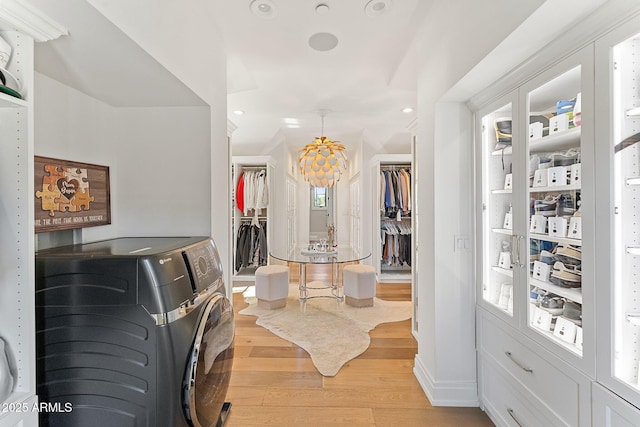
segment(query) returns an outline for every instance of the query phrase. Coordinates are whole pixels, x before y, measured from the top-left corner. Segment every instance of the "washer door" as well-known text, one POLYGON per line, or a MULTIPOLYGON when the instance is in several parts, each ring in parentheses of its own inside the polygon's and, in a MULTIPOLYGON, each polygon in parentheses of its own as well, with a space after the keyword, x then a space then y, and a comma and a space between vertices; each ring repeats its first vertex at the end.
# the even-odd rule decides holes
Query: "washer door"
POLYGON ((198 324, 191 354, 187 365, 183 387, 184 404, 186 417, 196 427, 209 427, 217 425, 224 402, 230 379, 233 360, 234 346, 234 318, 232 304, 223 294, 215 294, 206 304, 198 324))

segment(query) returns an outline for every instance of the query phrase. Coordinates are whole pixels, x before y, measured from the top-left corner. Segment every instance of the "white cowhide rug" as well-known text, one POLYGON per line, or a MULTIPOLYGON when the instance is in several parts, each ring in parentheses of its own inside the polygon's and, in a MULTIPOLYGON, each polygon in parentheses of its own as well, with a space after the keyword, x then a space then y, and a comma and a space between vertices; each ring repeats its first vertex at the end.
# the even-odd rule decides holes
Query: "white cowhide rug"
POLYGON ((345 363, 363 353, 368 347, 370 343, 369 331, 375 328, 378 324, 405 320, 411 318, 412 306, 410 301, 387 301, 375 298, 373 307, 355 308, 343 303, 340 308, 334 299, 318 298, 308 300, 305 314, 300 310, 298 287, 291 284, 286 306, 280 309, 270 310, 258 307, 256 297, 245 297, 250 305, 238 313, 258 317, 256 324, 297 345, 309 353, 314 364, 321 374, 328 377, 335 376, 345 363))

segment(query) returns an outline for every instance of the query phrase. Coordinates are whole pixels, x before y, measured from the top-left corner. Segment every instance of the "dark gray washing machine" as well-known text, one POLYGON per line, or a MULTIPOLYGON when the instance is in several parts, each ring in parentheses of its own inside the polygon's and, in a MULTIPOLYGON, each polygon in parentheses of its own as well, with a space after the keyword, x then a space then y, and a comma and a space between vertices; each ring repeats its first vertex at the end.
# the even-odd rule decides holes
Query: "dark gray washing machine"
POLYGON ((232 368, 234 345, 234 321, 232 305, 226 294, 219 255, 212 239, 200 237, 159 237, 155 238, 122 238, 39 251, 36 255, 37 391, 41 402, 49 402, 60 411, 41 412, 40 423, 46 426, 222 426, 231 405, 225 399, 232 368))

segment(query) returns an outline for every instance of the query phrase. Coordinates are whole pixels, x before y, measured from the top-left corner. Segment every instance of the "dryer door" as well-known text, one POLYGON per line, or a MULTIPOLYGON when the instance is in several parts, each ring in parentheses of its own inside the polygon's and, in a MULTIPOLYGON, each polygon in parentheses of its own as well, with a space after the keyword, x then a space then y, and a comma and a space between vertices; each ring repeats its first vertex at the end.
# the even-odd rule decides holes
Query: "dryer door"
POLYGON ((189 361, 186 370, 183 388, 184 404, 186 417, 195 427, 208 427, 217 426, 228 388, 232 368, 234 347, 234 316, 231 302, 223 294, 216 294, 206 303, 198 325, 189 361))

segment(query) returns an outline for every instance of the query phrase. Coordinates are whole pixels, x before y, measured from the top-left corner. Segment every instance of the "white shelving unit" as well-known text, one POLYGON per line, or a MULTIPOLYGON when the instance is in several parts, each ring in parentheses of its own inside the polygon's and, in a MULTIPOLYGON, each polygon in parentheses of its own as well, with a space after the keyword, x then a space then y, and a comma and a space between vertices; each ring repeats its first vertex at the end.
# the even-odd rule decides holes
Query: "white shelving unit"
MULTIPOLYGON (((232 206, 233 212, 232 216, 233 226, 233 262, 232 269, 234 282, 251 282, 255 281, 255 271, 258 266, 241 266, 237 268, 236 260, 238 244, 237 239, 239 229, 243 223, 250 224, 255 221, 253 219, 257 217, 262 226, 266 226, 267 251, 269 250, 271 239, 270 233, 272 221, 272 210, 268 207, 259 210, 257 213, 253 210, 245 214, 238 209, 236 202, 236 191, 239 179, 243 172, 250 170, 255 171, 265 170, 266 176, 266 183, 269 193, 269 203, 271 203, 274 189, 274 163, 271 156, 232 156, 233 180, 233 192, 234 196, 232 206)), ((268 252, 265 257, 268 259, 268 252)))
POLYGON ((0 168, 0 192, 3 196, 0 214, 0 232, 4 237, 0 246, 0 256, 2 267, 2 279, 0 285, 0 337, 4 340, 14 382, 13 392, 2 405, 8 409, 19 408, 13 411, 0 412, 0 423, 23 421, 33 423, 38 417, 30 414, 18 414, 27 403, 36 402, 35 360, 35 299, 33 218, 34 210, 32 195, 33 189, 33 118, 32 99, 26 96, 26 90, 32 86, 34 72, 28 66, 33 63, 33 39, 16 32, 0 32, 1 36, 11 44, 14 50, 11 62, 10 72, 20 79, 25 89, 25 100, 20 100, 4 94, 0 95, 0 132, 2 139, 0 146, 0 156, 2 164, 0 168), (16 71, 15 64, 25 64, 16 71))
MULTIPOLYGON (((372 233, 374 237, 372 240, 372 261, 377 273, 379 282, 411 282, 412 278, 412 268, 407 262, 400 265, 389 265, 383 261, 381 229, 386 221, 392 224, 399 224, 399 228, 412 231, 413 229, 413 216, 402 216, 389 218, 381 211, 380 204, 380 194, 381 190, 380 179, 380 174, 381 170, 401 169, 412 170, 412 162, 410 154, 387 154, 374 156, 371 161, 372 179, 372 187, 373 191, 372 198, 374 205, 372 211, 372 222, 373 226, 372 233)), ((412 188, 408 188, 412 199, 413 201, 413 193, 412 188)), ((411 178, 412 182, 414 178, 412 174, 411 178)), ((411 249, 408 256, 411 257, 411 249)), ((410 183, 410 187, 414 184, 410 183)))
MULTIPOLYGON (((590 385, 595 375, 595 315, 593 251, 593 178, 594 174, 593 101, 593 50, 585 49, 560 62, 478 111, 476 134, 481 136, 477 150, 477 255, 479 346, 480 397, 491 416, 507 425, 533 419, 546 425, 591 426, 590 385), (539 111, 555 112, 557 101, 573 99, 579 92, 582 96, 582 125, 531 139, 529 124, 541 120, 539 111), (532 267, 543 249, 554 254, 553 263, 561 262, 581 264, 582 279, 579 288, 573 283, 558 284, 532 277, 532 267), (564 217, 568 225, 579 207, 583 238, 577 239, 530 232, 532 214, 542 214, 543 199, 546 207, 550 205, 554 213, 544 212, 546 218, 564 217), (532 187, 534 172, 547 174, 550 168, 565 166, 564 170, 554 169, 551 173, 566 172, 566 185, 532 187), (511 118, 511 145, 496 151, 497 137, 494 122, 511 118), (555 251, 561 245, 568 245, 581 251, 582 261, 563 258, 555 251), (542 296, 558 301, 574 310, 544 310, 549 307, 542 296), (580 181, 569 180, 570 165, 565 161, 581 164, 580 181), (501 386, 499 381, 506 381, 513 390, 509 398, 496 392, 501 386), (561 375, 565 376, 562 383, 542 380, 546 374, 561 375), (582 311, 581 318, 575 319, 575 308, 582 311), (558 387, 569 387, 562 393, 558 394, 558 387), (580 153, 574 159, 566 154, 580 153)), ((550 274, 554 274, 554 264, 548 266, 550 274)))
POLYGON ((594 388, 594 425, 611 426, 631 426, 640 425, 640 306, 640 257, 640 205, 637 200, 640 195, 640 160, 640 147, 638 143, 621 145, 622 141, 640 132, 640 94, 637 89, 637 83, 640 78, 640 66, 635 59, 640 53, 640 14, 596 42, 596 78, 605 84, 597 85, 597 115, 606 119, 597 130, 596 156, 602 179, 597 180, 596 195, 597 216, 604 219, 599 223, 596 232, 597 284, 605 284, 596 288, 599 305, 597 339, 598 386, 594 388))

